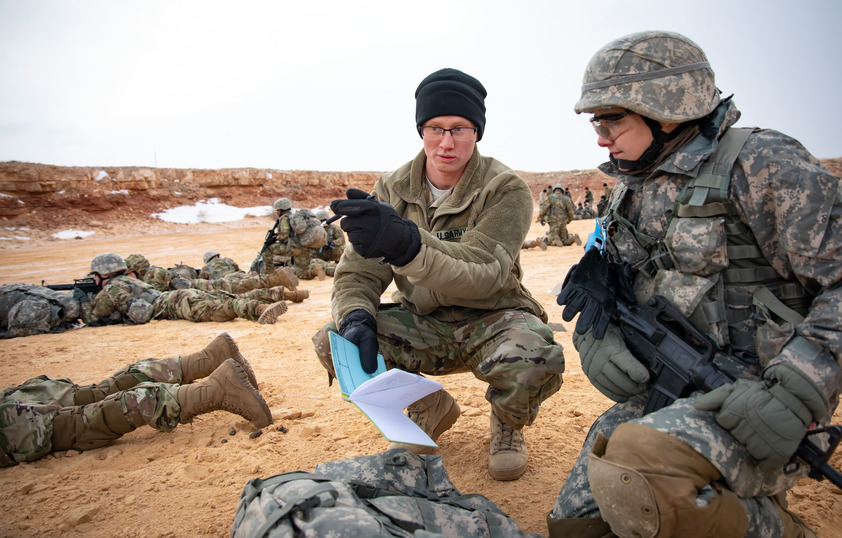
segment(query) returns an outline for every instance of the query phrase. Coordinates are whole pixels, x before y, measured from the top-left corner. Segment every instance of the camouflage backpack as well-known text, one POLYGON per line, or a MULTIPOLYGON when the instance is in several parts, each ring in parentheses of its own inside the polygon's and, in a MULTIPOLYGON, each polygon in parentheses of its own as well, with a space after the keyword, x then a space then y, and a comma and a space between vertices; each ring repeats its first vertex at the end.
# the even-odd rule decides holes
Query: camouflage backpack
POLYGON ((64 293, 41 286, 26 284, 11 284, 0 286, 0 338, 16 337, 53 332, 62 332, 71 326, 81 315, 79 304, 69 293, 64 293))
POLYGON ((303 209, 295 212, 290 216, 290 225, 292 229, 292 235, 301 246, 311 248, 319 248, 325 245, 327 241, 327 235, 319 219, 309 210, 303 209))
POLYGON ((495 504, 483 495, 461 495, 449 479, 440 456, 430 455, 419 456, 402 449, 392 449, 381 453, 318 464, 314 473, 298 471, 280 474, 264 479, 254 478, 246 484, 237 506, 235 519, 230 532, 231 538, 250 537, 330 536, 336 538, 365 536, 408 537, 416 536, 489 537, 536 537, 540 535, 522 532, 516 523, 495 504))

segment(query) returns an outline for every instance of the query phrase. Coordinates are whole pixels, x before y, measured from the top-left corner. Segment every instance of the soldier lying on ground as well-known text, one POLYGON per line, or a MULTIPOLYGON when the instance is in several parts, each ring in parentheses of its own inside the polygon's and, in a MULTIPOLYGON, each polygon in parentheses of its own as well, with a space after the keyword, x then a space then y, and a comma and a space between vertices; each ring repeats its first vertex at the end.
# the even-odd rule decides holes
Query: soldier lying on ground
POLYGON ((120 323, 145 323, 153 319, 183 319, 196 322, 213 321, 229 321, 238 317, 264 324, 274 324, 279 316, 286 312, 287 306, 283 301, 284 287, 278 287, 253 290, 245 294, 235 295, 220 291, 203 291, 192 288, 161 292, 146 283, 126 274, 127 267, 122 257, 114 253, 105 253, 94 258, 91 264, 91 274, 102 285, 99 293, 86 293, 80 289, 74 289, 73 296, 80 304, 83 319, 87 325, 100 325, 120 323))
POLYGON ((252 368, 240 352, 234 340, 226 333, 221 333, 205 348, 199 352, 166 359, 146 359, 126 366, 107 379, 93 385, 77 385, 67 378, 53 379, 43 375, 4 389, 0 403, 0 468, 38 459, 52 452, 74 449, 88 450, 105 446, 145 424, 162 431, 168 431, 200 414, 221 410, 240 415, 258 428, 269 426, 273 421, 269 407, 257 389, 257 383, 252 368))
POLYGON ((129 274, 133 272, 137 274, 137 278, 149 284, 158 291, 169 291, 177 289, 193 288, 205 291, 222 291, 233 294, 244 294, 256 289, 271 288, 281 286, 285 287, 284 299, 296 302, 300 302, 309 297, 309 290, 297 290, 299 280, 291 269, 282 267, 267 275, 237 271, 225 274, 216 279, 194 278, 189 279, 174 274, 170 271, 157 266, 151 266, 145 257, 140 254, 132 254, 125 259, 129 274))

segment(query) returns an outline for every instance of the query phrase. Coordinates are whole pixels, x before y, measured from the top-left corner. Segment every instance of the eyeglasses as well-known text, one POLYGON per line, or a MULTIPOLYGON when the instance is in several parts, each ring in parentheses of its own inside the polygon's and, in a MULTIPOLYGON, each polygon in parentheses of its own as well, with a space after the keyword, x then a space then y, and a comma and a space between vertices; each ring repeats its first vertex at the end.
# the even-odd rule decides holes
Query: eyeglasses
POLYGON ((467 127, 456 127, 449 129, 436 126, 425 126, 420 128, 422 137, 426 139, 439 140, 443 138, 446 132, 450 132, 450 133, 454 141, 464 141, 472 139, 473 135, 477 132, 477 128, 467 127))
POLYGON ((612 140, 611 131, 616 129, 619 121, 631 113, 627 111, 618 113, 608 114, 597 116, 593 116, 590 120, 596 133, 600 136, 607 139, 612 140))

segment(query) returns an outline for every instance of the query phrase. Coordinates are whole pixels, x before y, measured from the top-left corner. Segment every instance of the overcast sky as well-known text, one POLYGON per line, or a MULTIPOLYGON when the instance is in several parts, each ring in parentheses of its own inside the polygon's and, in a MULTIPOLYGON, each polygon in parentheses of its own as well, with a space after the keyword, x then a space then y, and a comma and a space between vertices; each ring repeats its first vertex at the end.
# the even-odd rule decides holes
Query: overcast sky
POLYGON ((732 93, 743 115, 740 125, 774 128, 795 137, 819 158, 842 157, 841 1, 833 0, 582 1, 530 1, 462 0, 415 2, 400 0, 368 1, 85 1, 0 0, 0 160, 81 166, 150 166, 188 168, 252 167, 291 170, 392 170, 413 157, 422 146, 414 127, 414 90, 424 76, 443 67, 458 68, 478 78, 488 90, 486 133, 478 148, 520 171, 551 171, 593 168, 606 159, 586 118, 573 113, 585 67, 596 49, 615 38, 640 30, 669 30, 686 34, 706 51, 724 96, 732 93))

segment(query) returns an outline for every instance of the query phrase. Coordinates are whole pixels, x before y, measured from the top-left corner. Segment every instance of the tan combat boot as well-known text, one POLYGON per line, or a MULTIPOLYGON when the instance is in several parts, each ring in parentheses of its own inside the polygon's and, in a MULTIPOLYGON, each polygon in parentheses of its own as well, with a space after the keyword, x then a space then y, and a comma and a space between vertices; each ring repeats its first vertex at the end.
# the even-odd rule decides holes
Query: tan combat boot
POLYGON ((181 409, 179 422, 183 423, 198 415, 218 410, 224 410, 241 416, 250 421, 259 429, 270 425, 273 421, 270 410, 264 399, 249 381, 245 371, 232 359, 228 359, 208 377, 200 382, 183 385, 178 389, 177 398, 181 409))
POLYGON ((323 266, 317 264, 313 269, 313 273, 314 273, 316 278, 321 281, 325 280, 326 276, 325 270, 323 266))
POLYGON ((287 311, 287 306, 283 301, 270 304, 260 304, 257 310, 259 314, 258 323, 261 324, 275 324, 278 317, 287 311))
MULTIPOLYGON (((407 407, 407 414, 411 420, 417 424, 433 441, 437 441, 438 437, 455 423, 461 412, 459 405, 445 390, 439 390, 419 400, 407 407)), ((398 443, 391 443, 388 449, 401 448, 417 454, 431 454, 435 449, 431 447, 398 443)))
POLYGON ((283 267, 279 267, 273 272, 268 274, 266 278, 267 282, 271 287, 282 286, 293 291, 297 288, 298 280, 292 272, 283 267))
POLYGON ((283 293, 283 299, 289 300, 293 302, 301 302, 309 297, 309 289, 298 289, 300 290, 290 291, 288 290, 283 293))
POLYGON ((215 371, 226 359, 233 359, 246 373, 250 382, 254 387, 258 386, 254 372, 247 360, 240 352, 237 345, 226 331, 218 335, 209 345, 199 352, 180 356, 180 361, 182 376, 182 384, 191 383, 197 379, 205 378, 215 371))
POLYGON ((522 428, 515 428, 502 421, 492 409, 491 416, 491 438, 490 442, 488 467, 490 475, 496 480, 504 481, 517 479, 524 474, 528 466, 528 458, 522 428))
POLYGON ((580 236, 578 234, 574 234, 573 237, 574 242, 581 247, 582 243, 580 236))

